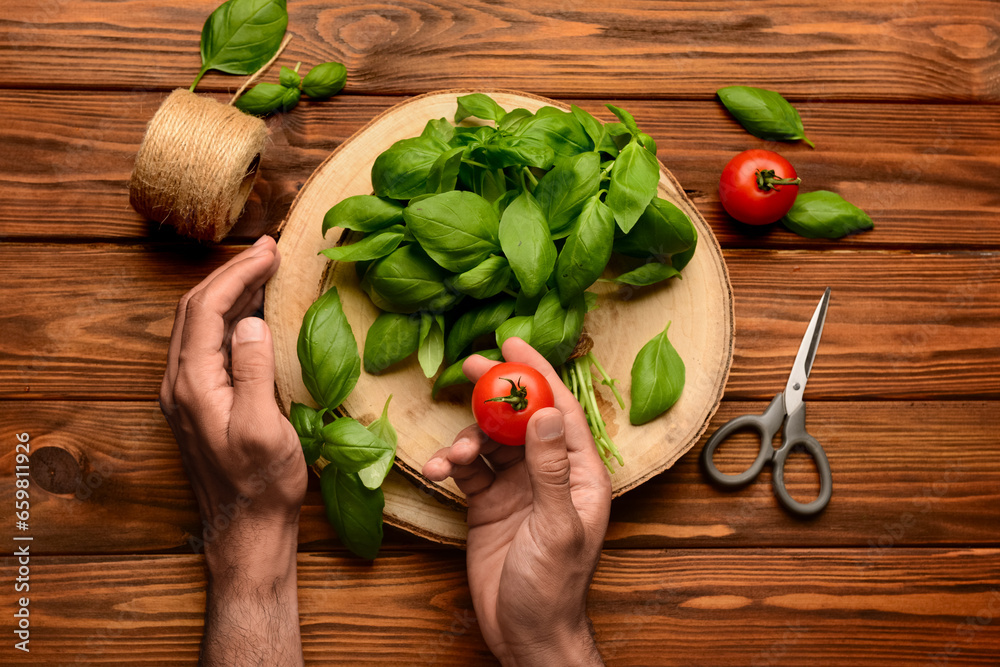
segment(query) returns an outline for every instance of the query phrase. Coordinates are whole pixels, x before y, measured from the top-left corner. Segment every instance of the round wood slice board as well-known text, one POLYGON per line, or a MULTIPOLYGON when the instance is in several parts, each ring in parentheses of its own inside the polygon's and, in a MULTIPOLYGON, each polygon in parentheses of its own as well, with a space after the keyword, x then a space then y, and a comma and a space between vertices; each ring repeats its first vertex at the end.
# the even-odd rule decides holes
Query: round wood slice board
MULTIPOLYGON (((625 288, 608 283, 597 283, 589 289, 598 294, 599 307, 585 316, 585 331, 594 339, 594 353, 611 376, 619 379, 627 410, 620 410, 606 386, 596 389, 600 410, 626 464, 612 475, 613 493, 616 497, 665 470, 696 443, 721 401, 733 354, 734 323, 732 291, 721 251, 712 231, 670 172, 661 165, 659 196, 675 204, 689 216, 699 232, 698 247, 682 278, 647 288, 625 288), (669 323, 669 338, 686 365, 686 382, 681 398, 667 413, 638 428, 629 424, 628 413, 631 365, 641 347, 669 323)), ((280 401, 287 413, 291 401, 315 405, 303 384, 295 347, 304 312, 329 285, 336 285, 360 349, 378 311, 360 288, 353 265, 330 262, 318 252, 339 242, 344 230, 333 229, 321 237, 322 220, 329 208, 348 196, 372 193, 370 173, 375 158, 397 140, 419 135, 429 118, 454 118, 458 96, 474 92, 488 92, 505 110, 521 107, 534 111, 545 105, 566 109, 565 105, 541 97, 505 90, 449 90, 415 97, 384 112, 335 150, 302 187, 280 230, 281 266, 266 288, 265 316, 273 335, 276 359, 276 384, 280 401)), ((425 479, 418 471, 437 449, 450 444, 456 433, 472 422, 468 385, 442 392, 442 400, 431 400, 432 380, 424 377, 414 356, 377 377, 363 371, 355 389, 342 406, 364 425, 378 417, 387 396, 394 395, 388 413, 399 435, 397 466, 384 485, 386 522, 439 542, 462 544, 465 538, 465 498, 451 480, 438 484, 425 479)))

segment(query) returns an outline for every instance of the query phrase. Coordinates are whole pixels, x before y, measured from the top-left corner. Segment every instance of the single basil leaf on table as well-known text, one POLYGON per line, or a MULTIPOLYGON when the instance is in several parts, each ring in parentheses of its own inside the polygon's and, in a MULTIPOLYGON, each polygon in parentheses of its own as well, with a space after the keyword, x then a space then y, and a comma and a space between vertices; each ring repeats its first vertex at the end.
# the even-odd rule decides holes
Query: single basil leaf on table
POLYGON ((378 308, 386 312, 409 313, 429 309, 443 312, 452 306, 461 297, 446 287, 445 282, 451 275, 436 263, 416 244, 402 245, 390 254, 372 263, 361 280, 361 286, 378 308))
POLYGON ((320 456, 322 445, 321 431, 323 427, 323 416, 327 409, 316 410, 301 403, 292 402, 289 416, 289 420, 295 429, 301 444, 307 465, 312 465, 320 456))
POLYGON ((669 264, 666 264, 655 261, 650 261, 629 272, 620 275, 614 279, 614 283, 636 286, 648 286, 680 275, 679 270, 669 264))
POLYGON ((541 291, 553 270, 557 254, 555 246, 551 238, 543 210, 530 192, 524 191, 505 210, 499 226, 499 235, 500 245, 524 293, 529 296, 537 294, 541 291))
POLYGON ((322 232, 324 236, 330 228, 338 227, 367 233, 377 231, 403 222, 403 213, 404 207, 396 203, 371 195, 356 195, 344 199, 330 209, 324 217, 322 232))
POLYGON ((344 65, 337 62, 326 62, 312 68, 302 81, 302 92, 314 100, 321 100, 326 99, 340 92, 346 83, 347 73, 344 65))
POLYGON ((391 451, 391 447, 353 418, 341 417, 323 427, 320 434, 323 442, 322 455, 343 472, 356 472, 377 462, 387 451, 391 451))
POLYGON ((761 139, 792 141, 801 139, 811 147, 815 145, 806 137, 799 112, 777 92, 760 88, 741 86, 732 86, 719 89, 717 94, 721 102, 740 124, 751 134, 761 139))
POLYGON ((634 118, 629 112, 625 110, 610 104, 605 105, 619 119, 631 135, 638 138, 641 133, 634 118))
POLYGON ((499 121, 506 115, 506 111, 489 96, 482 93, 474 93, 468 95, 457 97, 457 109, 455 117, 455 124, 471 116, 486 120, 499 121))
POLYGON ((441 154, 432 166, 427 178, 427 189, 432 193, 441 193, 455 189, 465 149, 464 147, 460 146, 451 149, 441 154))
POLYGON ((628 233, 638 220, 650 202, 656 194, 659 181, 659 165, 655 157, 633 140, 622 150, 613 165, 606 203, 613 211, 617 222, 622 231, 628 233))
POLYGON ((320 477, 321 492, 328 519, 333 526, 342 543, 357 556, 371 560, 377 556, 383 537, 383 523, 384 495, 381 489, 367 489, 357 473, 345 473, 332 464, 324 467, 320 477))
POLYGON ((501 256, 495 255, 489 257, 474 267, 449 279, 448 285, 457 291, 477 299, 486 299, 500 293, 507 285, 512 274, 507 259, 501 256))
POLYGON ((419 345, 420 324, 421 318, 414 315, 382 312, 368 329, 364 345, 363 361, 365 371, 376 375, 381 373, 389 367, 416 352, 419 345))
POLYGON ((285 0, 228 0, 216 9, 205 22, 201 36, 200 48, 203 65, 190 89, 193 91, 204 74, 212 69, 231 74, 248 75, 254 73, 270 60, 279 48, 287 26, 288 20, 285 0))
POLYGON ((440 155, 449 149, 448 144, 436 137, 421 137, 399 140, 388 149, 376 157, 372 167, 371 178, 375 195, 398 200, 408 200, 426 192, 427 180, 433 166, 440 155))
POLYGON ((851 204, 835 193, 829 191, 821 190, 798 195, 790 210, 781 221, 784 226, 795 233, 806 238, 815 238, 836 239, 854 233, 874 228, 873 220, 861 209, 851 204))
POLYGON ((389 447, 377 462, 363 469, 358 472, 359 478, 366 488, 371 489, 379 488, 390 470, 394 461, 398 443, 397 434, 388 417, 388 409, 392 394, 386 399, 381 416, 368 425, 367 429, 389 447))
POLYGON ((322 250, 321 254, 334 261, 347 262, 354 262, 378 259, 391 253, 399 246, 404 237, 404 228, 400 225, 396 225, 385 230, 371 234, 357 242, 322 250))
POLYGON ((671 256, 689 249, 696 243, 697 237, 695 229, 688 216, 673 204, 658 197, 654 197, 630 231, 614 240, 614 250, 625 255, 642 258, 652 257, 662 262, 671 256))
POLYGON ((237 109, 249 114, 261 116, 269 114, 281 108, 287 89, 281 85, 270 83, 259 83, 238 98, 234 104, 237 109))
POLYGON ((554 366, 559 366, 567 360, 579 341, 587 308, 586 301, 582 293, 575 296, 565 308, 561 305, 558 293, 554 290, 547 293, 542 299, 532 320, 531 335, 531 345, 554 366))
POLYGON ((464 272, 474 267, 501 248, 498 236, 499 221, 490 203, 480 196, 470 192, 460 191, 450 191, 428 197, 415 204, 411 203, 404 211, 404 219, 423 250, 442 267, 453 272, 464 272))
POLYGON ((340 405, 353 389, 360 375, 360 358, 354 336, 343 310, 336 286, 331 288, 313 303, 305 313, 297 342, 297 354, 301 367, 302 380, 313 399, 321 406, 331 410, 340 405))
POLYGON ((435 316, 425 312, 421 317, 419 344, 417 354, 419 363, 424 373, 427 378, 433 377, 440 367, 444 359, 445 345, 444 322, 442 315, 435 316))
POLYGON ((495 332, 498 326, 508 319, 514 312, 515 299, 508 298, 482 304, 460 316, 450 328, 445 347, 445 359, 452 362, 474 341, 482 335, 495 332))
POLYGON ((629 416, 631 424, 638 425, 648 422, 668 410, 680 398, 685 382, 685 366, 679 355, 668 339, 667 332, 671 323, 668 322, 666 328, 643 346, 637 355, 631 370, 631 403, 629 416))
POLYGON ((540 179, 533 193, 544 213, 551 234, 557 236, 569 230, 587 201, 598 193, 600 185, 600 158, 595 152, 587 152, 561 161, 540 179))
POLYGON ((553 107, 542 107, 533 117, 527 118, 517 126, 514 132, 516 136, 529 137, 537 140, 553 149, 556 159, 573 156, 591 150, 591 140, 584 128, 572 113, 562 111, 553 107))
POLYGON ((507 320, 498 327, 496 333, 496 340, 498 348, 502 348, 503 344, 508 338, 515 337, 520 338, 531 345, 533 320, 533 316, 529 315, 523 316, 516 316, 507 320))
MULTIPOLYGON (((432 390, 432 398, 437 398, 438 394, 444 389, 448 387, 470 382, 462 370, 462 366, 469 355, 456 361, 449 366, 439 375, 434 384, 432 390)), ((494 361, 502 361, 502 355, 500 349, 490 349, 474 353, 494 361)))
POLYGON ((582 293, 600 277, 610 259, 615 228, 615 221, 613 213, 609 207, 601 201, 598 194, 588 199, 577 219, 577 222, 559 254, 555 269, 556 284, 562 305, 568 305, 572 299, 582 293))
POLYGON ((280 67, 279 83, 280 85, 287 88, 297 88, 301 87, 302 79, 300 75, 294 70, 284 66, 280 67))

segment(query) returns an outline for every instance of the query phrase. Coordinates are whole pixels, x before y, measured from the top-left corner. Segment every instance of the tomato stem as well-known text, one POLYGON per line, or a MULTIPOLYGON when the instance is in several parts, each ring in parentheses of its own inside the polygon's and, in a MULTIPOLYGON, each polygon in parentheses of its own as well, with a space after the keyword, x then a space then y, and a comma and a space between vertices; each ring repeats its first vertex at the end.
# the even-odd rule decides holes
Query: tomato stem
POLYGON ((527 387, 521 385, 519 377, 517 383, 510 379, 502 377, 501 379, 511 384, 511 393, 506 396, 501 396, 488 399, 483 402, 503 402, 509 404, 516 411, 522 411, 528 407, 527 394, 527 387))
POLYGON ((776 177, 774 170, 765 170, 759 169, 755 172, 757 188, 762 191, 767 192, 771 190, 780 190, 775 186, 786 185, 798 185, 802 182, 800 178, 791 179, 776 177))

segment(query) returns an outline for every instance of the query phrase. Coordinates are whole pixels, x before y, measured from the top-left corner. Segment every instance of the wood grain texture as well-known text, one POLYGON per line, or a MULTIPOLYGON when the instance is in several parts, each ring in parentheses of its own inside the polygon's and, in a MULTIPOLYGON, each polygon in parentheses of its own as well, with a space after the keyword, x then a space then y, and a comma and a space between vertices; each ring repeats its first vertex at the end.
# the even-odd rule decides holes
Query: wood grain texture
MULTIPOLYGON (((817 150, 798 144, 776 144, 751 137, 715 102, 630 101, 620 102, 658 142, 660 159, 676 176, 725 247, 1000 249, 1000 206, 995 195, 996 174, 1000 172, 1000 106, 929 105, 811 102, 797 103, 817 150), (832 189, 870 213, 876 230, 834 242, 804 239, 780 227, 752 228, 733 222, 718 204, 717 185, 722 166, 735 154, 750 147, 774 148, 793 161, 807 189, 832 189)), ((165 96, 161 93, 0 91, 0 142, 9 158, 0 163, 0 239, 175 240, 173 232, 141 219, 129 206, 126 185, 145 125, 165 96)), ((267 119, 272 135, 254 192, 232 238, 246 241, 277 228, 302 184, 333 149, 400 98, 342 96, 320 103, 302 103, 292 112, 267 119)), ((612 119, 599 98, 577 103, 603 119, 612 119)))
MULTIPOLYGON (((752 82, 799 99, 881 99, 996 100, 1000 95, 997 6, 987 0, 954 0, 871 3, 864 0, 843 0, 834 8, 825 3, 791 5, 775 0, 736 4, 717 0, 635 5, 584 0, 553 4, 522 0, 500 3, 448 0, 432 3, 350 1, 333 6, 320 0, 291 3, 289 29, 294 38, 281 62, 311 65, 330 59, 346 64, 350 93, 418 93, 446 87, 502 87, 528 90, 549 96, 587 97, 595 90, 614 90, 624 97, 710 98, 718 87, 752 82)), ((198 44, 202 24, 214 5, 173 0, 146 1, 125 11, 109 0, 78 4, 59 0, 29 0, 8 8, 0 31, 0 87, 36 88, 40 71, 50 86, 74 89, 94 85, 118 89, 169 89, 190 84, 200 67, 198 44)), ((202 89, 235 90, 242 78, 212 73, 203 80, 202 89)))
MULTIPOLYGON (((855 550, 723 550, 605 551, 587 603, 600 649, 608 665, 773 665, 929 665, 942 653, 951 665, 988 665, 1000 658, 1000 550, 899 549, 886 557, 873 577, 859 576, 855 550)), ((483 643, 468 592, 462 553, 433 551, 425 553, 389 553, 372 565, 339 555, 301 553, 298 564, 299 601, 306 664, 495 665, 483 643)), ((173 665, 194 663, 202 631, 205 581, 200 557, 166 555, 106 558, 81 556, 37 557, 32 560, 31 597, 32 653, 4 661, 10 665, 79 664, 173 665)), ((0 559, 5 569, 14 566, 12 557, 0 559)))
MULTIPOLYGON (((705 438, 666 472, 614 502, 606 546, 652 549, 783 546, 812 547, 855 547, 866 571, 899 548, 916 545, 1000 546, 1000 439, 1000 403, 946 401, 942 402, 808 403, 807 427, 827 450, 834 476, 834 496, 828 508, 817 519, 804 523, 782 511, 772 496, 769 469, 754 484, 737 491, 715 490, 702 475, 696 462, 705 438)), ((13 442, 16 433, 29 432, 33 456, 43 449, 66 451, 80 464, 71 486, 56 494, 46 482, 53 469, 33 459, 31 523, 34 554, 192 552, 190 537, 202 535, 197 508, 170 431, 154 402, 7 402, 0 402, 0 441, 13 442)), ((298 536, 301 550, 343 552, 325 516, 315 476, 311 476, 298 536)), ((805 501, 819 487, 807 458, 792 455, 787 466, 787 481, 796 496, 805 501)), ((722 470, 736 472, 747 466, 756 453, 756 441, 739 439, 720 449, 715 460, 722 470)), ((763 411, 767 402, 725 402, 712 420, 709 433, 735 415, 763 411)), ((9 506, 13 503, 13 448, 0 456, 0 505, 9 506)), ((428 549, 432 544, 398 530, 387 529, 385 549, 428 549)), ((13 523, 0 525, 0 539, 11 540, 13 523)))
MULTIPOLYGON (((851 399, 1000 398, 1000 343, 996 335, 1000 311, 1000 295, 993 287, 1000 278, 1000 257, 996 252, 942 253, 740 250, 724 252, 736 298, 736 351, 726 394, 727 398, 768 399, 782 388, 814 304, 826 286, 832 287, 831 306, 807 396, 810 400, 851 399)), ((152 244, 131 246, 96 244, 60 245, 21 243, 0 245, 0 265, 5 266, 7 289, 0 307, 0 398, 155 398, 159 389, 176 302, 180 296, 238 250, 233 247, 208 249, 190 244, 152 244)))

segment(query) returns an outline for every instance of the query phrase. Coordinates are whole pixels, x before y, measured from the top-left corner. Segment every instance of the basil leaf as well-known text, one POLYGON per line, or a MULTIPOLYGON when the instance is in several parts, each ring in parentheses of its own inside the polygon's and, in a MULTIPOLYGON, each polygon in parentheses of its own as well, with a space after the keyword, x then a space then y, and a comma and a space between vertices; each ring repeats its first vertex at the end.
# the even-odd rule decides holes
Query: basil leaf
POLYGON ((464 162, 460 165, 459 178, 464 187, 490 202, 494 202, 506 192, 505 176, 502 170, 492 169, 486 169, 468 164, 464 162))
POLYGON ((297 88, 287 88, 283 87, 284 91, 282 98, 281 109, 284 112, 289 111, 296 106, 301 96, 301 91, 297 88))
POLYGON ((432 166, 427 178, 427 189, 434 193, 441 193, 455 189, 465 149, 460 146, 451 149, 440 155, 432 166))
POLYGON ((777 92, 760 88, 740 86, 732 86, 719 89, 717 95, 725 107, 750 134, 762 139, 791 141, 801 139, 811 147, 815 146, 805 135, 801 118, 797 110, 777 92))
POLYGON ((510 167, 531 166, 546 169, 552 166, 555 156, 552 149, 537 139, 529 137, 502 137, 494 142, 480 147, 473 152, 473 156, 493 169, 500 169, 510 167))
POLYGON ((482 93, 476 93, 463 96, 457 98, 458 105, 455 117, 455 124, 471 116, 478 118, 487 120, 498 121, 505 116, 506 111, 501 107, 490 97, 482 93))
POLYGON ((549 290, 546 286, 542 291, 535 295, 529 296, 523 291, 519 292, 516 299, 515 308, 515 315, 519 316, 528 315, 533 315, 536 311, 541 300, 549 290))
POLYGON ((445 348, 445 357, 449 362, 453 361, 474 341, 482 335, 495 332, 498 326, 508 319, 514 312, 515 299, 504 299, 497 301, 485 303, 461 315, 452 326, 449 332, 445 348))
POLYGON ((344 314, 336 287, 332 287, 308 308, 304 316, 297 343, 297 355, 300 363, 303 383, 315 401, 321 406, 331 410, 340 405, 353 389, 360 375, 360 359, 352 330, 344 314))
POLYGON ((326 99, 340 92, 345 86, 347 75, 345 66, 337 62, 326 62, 312 68, 302 81, 301 90, 309 97, 316 100, 326 99))
POLYGON ((645 149, 655 156, 657 152, 657 146, 654 139, 644 132, 640 132, 638 136, 639 142, 645 149))
POLYGON ((679 270, 668 264, 651 261, 633 270, 618 276, 614 280, 615 283, 637 286, 647 286, 680 275, 679 270))
POLYGON ((588 312, 595 310, 599 307, 598 298, 597 294, 592 292, 584 292, 585 301, 587 313, 588 312))
POLYGON ((540 179, 533 193, 544 213, 550 233, 557 235, 569 229, 582 210, 587 200, 597 194, 600 186, 600 159, 596 153, 587 152, 562 161, 540 179))
POLYGON ((297 88, 301 87, 302 79, 300 75, 295 71, 287 67, 283 66, 280 68, 279 83, 280 85, 287 88, 297 88))
POLYGON ((582 293, 575 296, 566 308, 562 307, 557 291, 550 291, 543 297, 533 318, 531 333, 531 345, 554 366, 559 366, 567 360, 575 348, 582 332, 584 317, 587 311, 586 301, 582 293))
POLYGON ((450 279, 447 283, 452 289, 477 299, 486 299, 499 293, 507 286, 512 273, 506 258, 501 256, 491 256, 476 266, 450 279))
POLYGON ((453 272, 461 272, 471 269, 501 248, 498 239, 498 220, 490 203, 478 195, 463 191, 450 191, 425 198, 415 204, 411 203, 404 211, 404 219, 423 250, 441 266, 453 272))
POLYGON ((427 179, 432 168, 439 156, 449 148, 446 143, 435 137, 418 137, 399 141, 378 156, 372 166, 371 179, 375 195, 400 200, 408 200, 426 192, 427 179))
POLYGON ((629 112, 610 104, 605 105, 619 119, 630 133, 634 137, 638 138, 640 134, 640 131, 634 118, 629 112))
POLYGON ((625 235, 614 240, 614 251, 628 256, 644 258, 651 257, 661 262, 666 261, 668 257, 687 250, 695 245, 697 240, 696 230, 687 215, 669 201, 654 197, 631 230, 625 235))
POLYGON ((245 113, 262 116, 272 113, 281 107, 286 89, 280 85, 271 83, 258 83, 235 101, 234 106, 245 113))
POLYGON ((668 322, 667 327, 642 347, 636 357, 631 370, 631 403, 629 417, 632 425, 638 425, 648 422, 669 409, 680 397, 685 381, 685 365, 668 339, 667 332, 671 323, 668 322))
POLYGON ((320 456, 322 444, 320 433, 323 427, 323 415, 327 409, 316 410, 303 404, 292 402, 289 416, 289 420, 295 429, 300 441, 303 451, 306 464, 311 466, 320 456))
POLYGON ((330 209, 324 217, 322 232, 324 236, 330 228, 338 227, 367 233, 383 229, 399 223, 403 222, 403 207, 394 202, 388 201, 372 195, 356 195, 344 199, 330 209))
POLYGON ((365 340, 363 358, 365 372, 378 375, 392 365, 406 358, 417 350, 419 344, 420 318, 412 315, 382 312, 369 328, 365 340))
POLYGON ((444 118, 430 119, 426 124, 420 136, 427 138, 439 140, 446 143, 450 143, 455 133, 456 128, 444 118))
POLYGON ((379 489, 372 490, 365 487, 358 475, 340 471, 333 465, 327 465, 322 471, 320 480, 321 492, 328 519, 333 526, 342 543, 357 556, 368 559, 373 559, 377 556, 383 537, 383 523, 382 512, 385 504, 383 492, 379 489))
POLYGON ((580 123, 591 140, 594 150, 598 150, 602 144, 606 133, 603 124, 588 112, 575 105, 571 105, 571 113, 580 123))
POLYGON ((551 239, 543 210, 530 192, 524 191, 505 210, 499 226, 499 235, 500 245, 523 291, 529 296, 535 295, 541 291, 553 269, 556 258, 556 248, 551 239))
POLYGON ((214 70, 232 74, 248 75, 254 73, 270 60, 279 48, 287 26, 288 20, 285 0, 228 0, 216 9, 205 22, 201 36, 200 48, 203 65, 190 89, 192 92, 206 71, 214 70))
POLYGON ((606 202, 614 212, 615 218, 622 231, 628 233, 656 194, 660 175, 658 162, 653 155, 633 141, 622 149, 613 166, 606 202))
POLYGON ((561 302, 566 305, 575 297, 581 294, 601 276, 611 256, 615 225, 614 215, 609 207, 601 201, 598 194, 587 200, 572 232, 568 237, 558 257, 555 269, 556 284, 561 302))
POLYGON ((421 317, 418 351, 417 350, 418 361, 426 377, 429 378, 435 375, 443 362, 445 346, 443 316, 434 316, 425 312, 421 317))
POLYGON ((391 447, 357 421, 348 417, 341 417, 321 428, 321 435, 323 442, 322 455, 343 472, 356 472, 377 462, 391 447))
POLYGON ((531 112, 523 108, 516 108, 506 113, 497 124, 497 129, 504 131, 513 131, 525 120, 533 116, 531 112))
POLYGON ((817 238, 836 239, 854 233, 874 228, 873 220, 861 209, 851 204, 835 193, 829 191, 821 190, 798 195, 790 210, 781 221, 784 226, 795 233, 807 238, 817 238))
POLYGON ((402 245, 387 256, 375 261, 364 275, 360 285, 378 308, 388 312, 407 313, 428 309, 444 311, 453 305, 459 297, 447 289, 444 282, 450 275, 433 261, 417 244, 402 245))
MULTIPOLYGON (((462 366, 469 355, 456 361, 446 368, 439 376, 435 382, 432 389, 432 398, 437 398, 438 394, 444 389, 448 387, 470 382, 462 370, 462 366)), ((490 349, 474 353, 491 360, 498 361, 502 361, 502 355, 500 349, 490 349)))
POLYGON ((563 157, 571 157, 580 153, 589 152, 591 148, 591 141, 580 122, 569 112, 565 112, 552 107, 543 107, 532 117, 526 119, 515 128, 515 135, 535 139, 548 146, 553 150, 557 159, 563 157))
POLYGON ((533 321, 533 317, 530 315, 512 317, 501 324, 496 331, 496 340, 498 348, 502 348, 504 341, 512 337, 518 337, 531 345, 533 321))
POLYGON ((358 476, 366 488, 371 489, 379 488, 392 467, 398 443, 397 434, 388 417, 388 407, 393 395, 390 395, 385 402, 381 416, 368 425, 367 429, 389 447, 377 462, 359 471, 358 476))
POLYGON ((670 264, 680 272, 690 261, 693 257, 697 246, 697 231, 694 230, 695 243, 688 249, 680 253, 670 256, 670 264))
POLYGON ((322 250, 321 254, 334 261, 349 262, 367 261, 383 257, 394 251, 400 244, 404 237, 403 226, 397 225, 383 231, 369 235, 357 242, 322 250))

